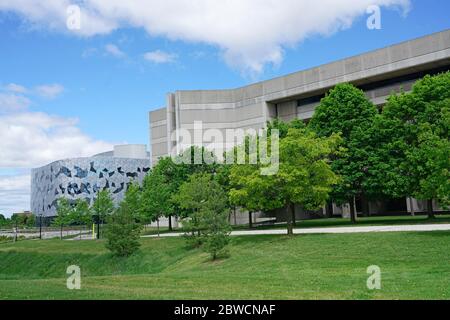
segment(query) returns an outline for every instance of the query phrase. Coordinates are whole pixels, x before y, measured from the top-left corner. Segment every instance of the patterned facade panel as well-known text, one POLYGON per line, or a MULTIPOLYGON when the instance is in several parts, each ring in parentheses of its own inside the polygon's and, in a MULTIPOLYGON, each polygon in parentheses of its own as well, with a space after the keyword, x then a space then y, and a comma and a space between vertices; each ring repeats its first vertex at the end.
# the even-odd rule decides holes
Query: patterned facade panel
POLYGON ((150 161, 145 159, 136 159, 105 157, 94 157, 90 158, 80 158, 57 161, 46 166, 32 170, 31 183, 31 208, 33 213, 37 215, 50 216, 56 216, 57 199, 64 197, 72 201, 79 199, 85 199, 92 204, 98 192, 104 189, 110 190, 111 195, 116 205, 122 200, 129 185, 134 181, 141 183, 145 175, 150 169, 150 161))

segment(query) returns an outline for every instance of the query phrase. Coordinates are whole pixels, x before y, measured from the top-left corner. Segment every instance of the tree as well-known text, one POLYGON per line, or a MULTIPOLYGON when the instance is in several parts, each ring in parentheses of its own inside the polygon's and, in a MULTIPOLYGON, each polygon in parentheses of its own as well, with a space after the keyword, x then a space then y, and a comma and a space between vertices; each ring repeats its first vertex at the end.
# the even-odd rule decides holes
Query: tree
POLYGON ((434 215, 433 198, 439 201, 445 206, 448 202, 448 173, 449 169, 448 156, 448 145, 450 122, 450 71, 434 76, 427 76, 417 82, 410 93, 403 93, 396 95, 391 95, 376 124, 380 139, 383 143, 379 149, 380 166, 384 173, 381 180, 384 188, 388 194, 397 197, 414 197, 420 200, 426 200, 428 214, 431 219, 434 215))
POLYGON ((73 209, 71 205, 67 199, 65 198, 59 198, 57 204, 57 214, 56 218, 52 221, 52 224, 60 228, 60 238, 62 241, 63 235, 63 230, 64 226, 69 224, 70 223, 70 219, 72 215, 71 213, 73 209))
POLYGON ((7 218, 2 214, 0 214, 0 227, 5 227, 10 226, 11 222, 11 220, 7 218))
POLYGON ((29 228, 33 228, 36 224, 36 216, 33 214, 31 214, 26 216, 26 226, 29 228))
MULTIPOLYGON (((272 210, 278 208, 283 205, 281 199, 277 196, 277 192, 268 186, 262 188, 257 184, 252 184, 251 179, 247 179, 250 175, 260 176, 261 165, 245 164, 230 166, 228 175, 230 182, 228 182, 229 188, 225 190, 228 192, 231 204, 243 208, 248 211, 249 219, 249 227, 252 228, 253 224, 253 220, 252 216, 253 212, 272 210)), ((278 130, 279 138, 282 139, 286 137, 290 129, 301 129, 305 128, 305 124, 300 119, 296 119, 288 123, 276 119, 267 123, 267 134, 270 138, 273 130, 278 130)), ((246 163, 249 163, 250 153, 249 143, 256 143, 259 147, 259 139, 252 137, 247 137, 245 141, 246 163)), ((236 158, 236 148, 232 151, 236 158)))
POLYGON ((287 212, 287 231, 289 235, 293 235, 293 227, 292 223, 295 217, 295 203, 307 210, 316 210, 323 206, 327 200, 333 185, 339 181, 337 176, 332 170, 329 164, 329 157, 335 153, 341 140, 338 135, 333 134, 329 137, 318 137, 311 130, 291 128, 285 138, 281 140, 279 154, 280 161, 278 173, 271 175, 261 175, 258 166, 244 165, 246 166, 237 165, 232 169, 231 180, 235 187, 231 192, 231 196, 244 204, 246 208, 256 207, 265 209, 286 208, 287 212))
MULTIPOLYGON (((228 219, 228 212, 226 204, 226 193, 221 194, 216 194, 216 199, 220 201, 221 209, 217 204, 215 209, 211 208, 206 208, 201 211, 201 223, 204 225, 202 233, 204 246, 204 250, 210 254, 213 260, 216 260, 219 254, 223 253, 225 248, 229 242, 229 237, 231 229, 228 219)), ((211 201, 215 201, 212 198, 211 201)))
POLYGON ((108 222, 105 234, 107 240, 106 247, 116 256, 124 257, 129 256, 136 252, 140 248, 139 236, 140 238, 141 225, 136 221, 134 213, 127 202, 122 202, 112 215, 108 216, 108 222))
MULTIPOLYGON (((72 224, 75 224, 81 226, 90 224, 92 220, 91 216, 91 212, 87 201, 83 199, 77 199, 74 204, 73 208, 70 212, 69 219, 72 224)), ((80 226, 79 236, 81 240, 81 238, 82 230, 80 226)))
POLYGON ((449 139, 443 139, 439 137, 430 130, 422 129, 419 135, 419 145, 410 151, 407 159, 412 165, 411 167, 418 181, 417 189, 412 193, 415 198, 423 200, 427 200, 427 210, 429 218, 434 218, 434 213, 432 199, 438 199, 441 205, 448 208, 450 204, 450 143, 449 139))
POLYGON ((333 171, 341 177, 340 182, 333 187, 332 198, 338 203, 350 203, 351 222, 356 222, 356 212, 354 201, 356 197, 360 197, 367 203, 367 197, 376 197, 372 191, 378 190, 374 184, 377 179, 371 179, 370 170, 375 160, 371 143, 371 130, 378 111, 372 102, 365 96, 364 92, 350 84, 343 83, 338 85, 333 89, 321 100, 320 105, 316 108, 315 113, 309 124, 310 128, 314 130, 320 137, 328 137, 334 134, 340 134, 343 139, 342 147, 346 150, 333 158, 332 165, 333 171))
MULTIPOLYGON (((215 158, 213 154, 205 149, 194 146, 192 146, 173 158, 169 157, 161 158, 153 169, 153 172, 163 177, 164 182, 170 191, 170 194, 174 195, 177 194, 180 187, 184 182, 188 180, 189 176, 196 173, 215 173, 218 166, 215 162, 215 158), (211 164, 210 159, 214 159, 211 164), (204 159, 208 157, 208 161, 204 159)), ((172 216, 178 216, 185 217, 189 214, 178 206, 177 200, 171 198, 169 202, 170 206, 164 215, 168 218, 169 224, 169 230, 172 230, 172 216)))
POLYGON ((97 239, 100 239, 100 224, 103 223, 108 215, 112 214, 114 210, 114 204, 110 194, 109 190, 105 189, 98 193, 96 198, 92 206, 92 211, 94 216, 97 223, 97 239))
POLYGON ((138 183, 134 182, 130 184, 129 184, 124 198, 122 202, 126 203, 127 210, 129 210, 137 222, 142 223, 144 220, 146 218, 141 216, 141 189, 138 183))
MULTIPOLYGON (((150 170, 143 181, 141 205, 140 209, 142 218, 143 216, 149 222, 158 221, 161 216, 167 216, 170 221, 172 210, 171 193, 172 187, 166 180, 164 176, 160 170, 150 170)), ((159 233, 159 223, 158 225, 158 235, 159 233)))
POLYGON ((279 195, 278 191, 270 186, 271 181, 267 178, 261 177, 260 166, 257 165, 245 164, 240 165, 236 164, 231 168, 230 177, 231 185, 232 187, 229 193, 230 202, 234 205, 242 208, 248 211, 249 219, 249 227, 253 228, 253 221, 252 216, 253 212, 274 210, 283 206, 283 202, 279 195))
POLYGON ((181 207, 191 211, 190 220, 186 225, 193 235, 197 232, 198 237, 193 236, 194 241, 197 245, 204 244, 204 250, 209 253, 214 261, 227 244, 230 230, 228 219, 227 195, 220 185, 211 174, 203 173, 197 173, 190 176, 188 181, 181 185, 178 196, 176 198, 181 207))

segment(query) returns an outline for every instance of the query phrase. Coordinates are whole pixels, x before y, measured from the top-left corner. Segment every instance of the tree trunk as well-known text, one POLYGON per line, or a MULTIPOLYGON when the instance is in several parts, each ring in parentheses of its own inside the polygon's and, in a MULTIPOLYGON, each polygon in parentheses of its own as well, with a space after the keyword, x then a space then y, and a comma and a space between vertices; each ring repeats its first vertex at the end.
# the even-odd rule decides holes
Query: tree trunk
POLYGON ((350 215, 351 221, 352 223, 356 223, 356 212, 354 199, 353 197, 350 201, 350 215))
POLYGON ((433 205, 433 200, 431 199, 429 200, 427 200, 427 207, 428 217, 429 219, 433 219, 435 218, 434 214, 433 205))
POLYGON ((97 239, 100 239, 100 218, 99 216, 97 223, 97 239))
POLYGON ((251 229, 253 228, 252 213, 250 210, 248 214, 249 214, 249 228, 251 229))
POLYGON ((173 230, 172 223, 172 219, 171 221, 172 216, 170 215, 168 216, 169 222, 168 221, 169 225, 169 231, 172 231, 173 230))
POLYGON ((330 201, 328 203, 327 201, 326 208, 326 214, 327 218, 332 218, 333 216, 333 203, 334 202, 330 201))
POLYGON ((367 198, 363 193, 361 196, 362 208, 364 218, 365 217, 369 217, 369 202, 367 198))
POLYGON ((293 235, 293 231, 292 218, 294 214, 295 216, 295 208, 293 204, 288 204, 286 208, 287 212, 287 232, 288 236, 292 236, 293 235))
POLYGON ((61 225, 60 228, 60 240, 64 239, 63 238, 63 225, 61 225))
POLYGON ((296 225, 296 219, 295 206, 296 205, 292 204, 291 215, 292 213, 292 222, 294 228, 296 225))
POLYGON ((413 199, 410 197, 409 200, 410 208, 411 212, 411 216, 415 216, 415 212, 413 199))
POLYGON ((159 238, 160 236, 160 230, 159 221, 159 217, 157 220, 157 232, 159 238))

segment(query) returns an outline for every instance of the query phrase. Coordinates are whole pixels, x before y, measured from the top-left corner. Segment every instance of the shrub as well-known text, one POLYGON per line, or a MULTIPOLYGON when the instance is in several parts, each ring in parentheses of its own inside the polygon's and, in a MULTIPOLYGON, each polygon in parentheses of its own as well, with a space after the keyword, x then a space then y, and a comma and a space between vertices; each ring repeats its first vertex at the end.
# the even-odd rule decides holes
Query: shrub
POLYGON ((118 209, 109 217, 105 233, 107 241, 106 246, 114 255, 123 257, 132 255, 134 253, 139 249, 140 245, 139 239, 141 230, 141 225, 136 222, 131 211, 126 203, 122 203, 118 209))

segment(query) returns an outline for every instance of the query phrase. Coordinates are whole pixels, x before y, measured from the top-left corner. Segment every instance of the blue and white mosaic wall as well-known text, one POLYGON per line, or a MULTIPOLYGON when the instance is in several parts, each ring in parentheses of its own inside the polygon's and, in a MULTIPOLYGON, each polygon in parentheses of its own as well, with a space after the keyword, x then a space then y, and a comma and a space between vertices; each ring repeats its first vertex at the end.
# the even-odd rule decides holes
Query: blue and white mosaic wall
POLYGON ((70 201, 74 201, 81 198, 86 200, 92 204, 98 192, 103 189, 109 189, 116 205, 122 200, 129 185, 134 181, 141 183, 146 174, 150 169, 150 161, 146 159, 137 159, 106 157, 93 157, 91 158, 82 158, 63 160, 57 161, 46 166, 32 170, 31 177, 31 208, 33 213, 37 215, 50 216, 56 216, 56 210, 57 200, 62 197, 66 197, 70 201))

